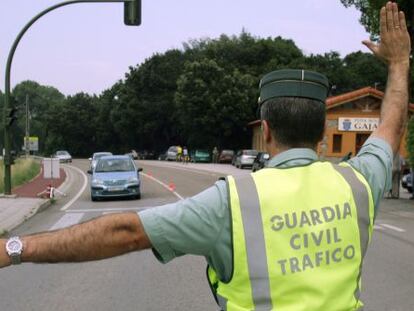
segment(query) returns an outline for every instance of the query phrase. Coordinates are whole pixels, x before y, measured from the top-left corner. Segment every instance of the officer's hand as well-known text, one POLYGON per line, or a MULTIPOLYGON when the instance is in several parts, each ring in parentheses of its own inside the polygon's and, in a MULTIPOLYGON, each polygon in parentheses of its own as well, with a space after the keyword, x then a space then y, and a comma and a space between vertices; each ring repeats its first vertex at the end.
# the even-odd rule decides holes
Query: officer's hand
POLYGON ((4 239, 0 239, 0 268, 2 268, 10 265, 10 258, 6 252, 5 246, 6 244, 6 240, 4 239))
POLYGON ((363 41, 363 44, 367 46, 377 57, 388 64, 405 63, 409 62, 411 48, 410 37, 408 32, 404 13, 398 11, 398 6, 396 3, 388 2, 385 7, 382 8, 380 14, 380 42, 378 45, 370 41, 363 41))

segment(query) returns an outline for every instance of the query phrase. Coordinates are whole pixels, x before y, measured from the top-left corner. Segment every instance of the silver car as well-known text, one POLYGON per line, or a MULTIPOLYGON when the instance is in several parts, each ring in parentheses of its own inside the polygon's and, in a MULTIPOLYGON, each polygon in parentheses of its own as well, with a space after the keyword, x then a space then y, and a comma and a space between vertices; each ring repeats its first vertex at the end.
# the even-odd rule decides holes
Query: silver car
POLYGON ((256 150, 239 150, 236 155, 235 164, 236 168, 252 167, 254 161, 258 153, 258 151, 256 150))
POLYGON ((55 156, 55 157, 59 159, 59 162, 64 163, 70 163, 72 162, 72 158, 68 151, 64 150, 63 150, 56 151, 55 156))
POLYGON ((112 153, 110 152, 95 152, 91 158, 89 158, 90 164, 90 170, 93 171, 95 169, 97 162, 101 157, 108 156, 112 156, 112 153))
POLYGON ((141 168, 137 168, 133 160, 130 156, 125 155, 123 156, 104 156, 99 159, 93 171, 88 172, 92 174, 91 181, 91 200, 94 201, 101 198, 128 197, 139 199, 141 198, 141 185, 139 173, 143 170, 141 168))

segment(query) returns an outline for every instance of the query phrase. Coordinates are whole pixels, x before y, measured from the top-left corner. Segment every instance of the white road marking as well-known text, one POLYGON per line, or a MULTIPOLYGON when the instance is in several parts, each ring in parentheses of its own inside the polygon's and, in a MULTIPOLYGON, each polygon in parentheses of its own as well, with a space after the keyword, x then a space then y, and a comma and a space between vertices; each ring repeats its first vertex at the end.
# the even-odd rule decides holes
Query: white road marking
POLYGON ((383 227, 399 232, 405 232, 405 230, 401 228, 391 225, 382 223, 383 224, 379 224, 383 227))
POLYGON ((134 211, 140 211, 151 207, 131 207, 129 208, 101 208, 81 209, 72 209, 66 213, 87 213, 98 212, 108 213, 117 212, 134 211))
POLYGON ((374 225, 373 228, 377 230, 381 230, 386 229, 380 225, 374 225))
POLYGON ((67 213, 58 220, 49 230, 55 230, 60 229, 76 224, 78 224, 84 215, 84 213, 67 213))
POLYGON ((181 200, 185 198, 180 195, 180 194, 175 191, 171 190, 171 188, 169 186, 158 179, 154 177, 147 174, 141 172, 141 174, 147 178, 152 180, 158 183, 163 187, 170 191, 181 200))
POLYGON ((74 166, 70 166, 70 168, 72 168, 76 170, 83 176, 84 180, 81 190, 67 203, 59 210, 64 211, 70 207, 82 194, 86 188, 88 183, 88 179, 86 174, 81 170, 78 168, 74 166))

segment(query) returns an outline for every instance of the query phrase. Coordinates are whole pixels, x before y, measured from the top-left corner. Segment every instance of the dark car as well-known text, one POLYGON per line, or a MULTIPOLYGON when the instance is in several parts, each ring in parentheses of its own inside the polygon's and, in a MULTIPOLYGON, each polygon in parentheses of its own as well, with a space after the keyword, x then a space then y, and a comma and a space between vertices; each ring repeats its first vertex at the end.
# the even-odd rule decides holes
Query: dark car
POLYGON ((255 159, 253 163, 252 170, 254 172, 259 170, 265 167, 270 157, 269 153, 263 152, 259 152, 255 159))
POLYGON ((232 150, 222 150, 218 158, 218 162, 221 163, 232 163, 232 162, 234 155, 234 151, 232 150))
POLYGON ((162 153, 159 154, 157 158, 158 160, 162 161, 166 160, 167 156, 167 150, 166 152, 162 153))
POLYGON ((411 193, 413 192, 412 183, 411 174, 405 174, 402 178, 402 187, 407 190, 407 191, 411 193))
POLYGON ((211 156, 209 151, 207 150, 195 150, 190 153, 190 155, 191 161, 195 163, 199 162, 203 162, 207 163, 211 161, 211 156))

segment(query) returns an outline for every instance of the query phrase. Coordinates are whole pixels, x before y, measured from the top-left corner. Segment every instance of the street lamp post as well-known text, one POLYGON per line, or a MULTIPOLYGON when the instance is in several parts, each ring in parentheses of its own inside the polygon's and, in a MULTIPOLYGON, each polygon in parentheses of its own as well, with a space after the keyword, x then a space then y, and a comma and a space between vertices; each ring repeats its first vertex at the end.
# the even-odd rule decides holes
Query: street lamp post
POLYGON ((137 26, 141 25, 141 0, 73 0, 67 1, 52 6, 41 12, 29 21, 17 36, 10 50, 7 61, 5 76, 5 97, 3 123, 4 127, 4 192, 7 196, 11 194, 11 166, 12 162, 11 151, 11 126, 15 118, 16 108, 11 106, 10 93, 10 74, 13 57, 20 41, 29 28, 40 18, 50 12, 58 8, 72 4, 81 3, 124 3, 124 22, 126 25, 137 26))

